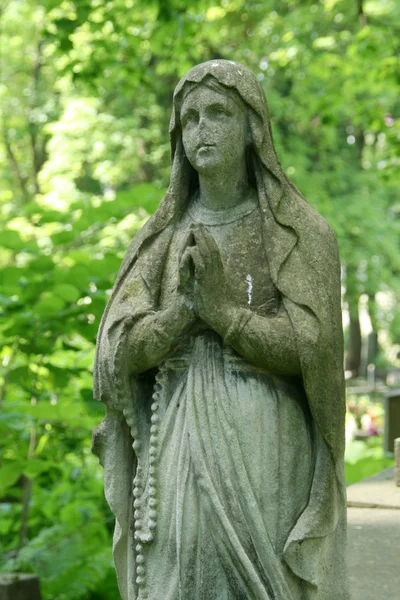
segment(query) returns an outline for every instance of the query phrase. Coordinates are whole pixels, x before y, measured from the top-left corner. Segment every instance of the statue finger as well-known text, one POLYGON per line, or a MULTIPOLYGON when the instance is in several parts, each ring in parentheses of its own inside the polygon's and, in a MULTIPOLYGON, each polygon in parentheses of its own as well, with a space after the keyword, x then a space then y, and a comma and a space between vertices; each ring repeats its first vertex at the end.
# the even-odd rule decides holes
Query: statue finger
POLYGON ((214 257, 219 256, 219 249, 211 233, 204 227, 200 227, 194 231, 194 236, 196 244, 203 256, 214 257))
POLYGON ((195 245, 195 240, 194 236, 193 231, 189 230, 186 234, 183 240, 179 254, 179 262, 181 262, 186 250, 191 247, 195 245))
POLYGON ((180 261, 179 266, 179 271, 181 278, 189 279, 193 271, 193 260, 191 252, 192 248, 187 248, 183 254, 180 261))
POLYGON ((194 265, 196 278, 201 278, 204 274, 206 271, 206 263, 202 254, 200 250, 197 246, 193 246, 195 247, 190 248, 191 257, 192 257, 194 265))

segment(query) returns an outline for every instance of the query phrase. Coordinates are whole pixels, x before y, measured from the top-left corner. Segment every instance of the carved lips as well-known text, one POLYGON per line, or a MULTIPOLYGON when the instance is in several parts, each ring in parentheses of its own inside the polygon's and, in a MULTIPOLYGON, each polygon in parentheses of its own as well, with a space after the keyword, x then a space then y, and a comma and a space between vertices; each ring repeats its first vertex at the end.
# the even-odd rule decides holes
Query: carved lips
POLYGON ((216 144, 212 143, 205 143, 201 142, 197 147, 197 151, 205 150, 209 150, 211 148, 216 147, 216 144))

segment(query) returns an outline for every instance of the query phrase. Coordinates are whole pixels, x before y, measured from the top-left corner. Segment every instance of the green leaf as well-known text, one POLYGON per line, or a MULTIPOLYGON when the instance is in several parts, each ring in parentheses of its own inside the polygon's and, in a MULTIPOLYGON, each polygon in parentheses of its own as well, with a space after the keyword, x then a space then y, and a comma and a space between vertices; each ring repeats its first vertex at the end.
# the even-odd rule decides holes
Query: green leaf
POLYGON ((13 486, 18 480, 22 474, 25 466, 25 462, 21 461, 15 461, 4 465, 5 466, 0 467, 0 496, 9 488, 13 486))
POLYGON ((35 313, 42 318, 50 318, 55 316, 62 310, 65 305, 65 301, 58 296, 51 292, 45 292, 41 295, 37 304, 34 308, 35 313))
POLYGON ((76 238, 76 232, 72 230, 65 230, 54 234, 50 237, 52 237, 53 244, 57 246, 62 244, 66 244, 72 241, 76 238))
POLYGON ((74 250, 72 251, 71 251, 67 254, 68 258, 72 259, 75 263, 84 264, 91 261, 91 256, 88 252, 81 250, 74 250))
POLYGON ((35 455, 40 455, 43 451, 49 440, 49 434, 45 434, 40 437, 36 446, 35 453, 35 455))
POLYGON ((32 459, 27 461, 23 471, 24 475, 29 478, 33 478, 49 469, 51 463, 47 461, 38 459, 32 459))
POLYGON ((36 259, 31 261, 29 265, 29 268, 33 270, 41 273, 43 272, 47 272, 51 271, 54 267, 54 263, 51 257, 46 256, 42 255, 43 256, 40 256, 36 259))
POLYGON ((10 286, 16 287, 18 284, 22 276, 26 274, 25 269, 20 268, 12 266, 9 266, 2 269, 0 273, 0 282, 2 287, 5 286, 7 287, 10 286))
POLYGON ((14 250, 20 250, 24 247, 24 243, 20 236, 18 232, 11 230, 6 229, 0 232, 0 245, 7 248, 14 250))
POLYGON ((70 284, 65 283, 61 284, 55 286, 52 291, 58 297, 67 302, 73 302, 77 300, 80 296, 80 292, 78 288, 70 284))
POLYGON ((86 290, 91 280, 91 274, 89 268, 84 264, 77 264, 69 268, 61 267, 57 267, 52 275, 52 281, 59 283, 65 283, 72 284, 80 290, 86 290))

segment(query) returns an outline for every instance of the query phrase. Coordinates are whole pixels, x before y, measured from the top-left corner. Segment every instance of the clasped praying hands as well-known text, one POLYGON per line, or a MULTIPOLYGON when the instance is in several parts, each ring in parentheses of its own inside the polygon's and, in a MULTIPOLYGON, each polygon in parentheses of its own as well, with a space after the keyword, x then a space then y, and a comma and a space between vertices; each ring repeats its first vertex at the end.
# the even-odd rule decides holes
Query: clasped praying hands
POLYGON ((224 269, 218 247, 212 235, 203 224, 197 223, 192 225, 184 241, 179 262, 179 282, 178 291, 183 296, 185 305, 217 332, 228 325, 229 314, 232 310, 224 269))

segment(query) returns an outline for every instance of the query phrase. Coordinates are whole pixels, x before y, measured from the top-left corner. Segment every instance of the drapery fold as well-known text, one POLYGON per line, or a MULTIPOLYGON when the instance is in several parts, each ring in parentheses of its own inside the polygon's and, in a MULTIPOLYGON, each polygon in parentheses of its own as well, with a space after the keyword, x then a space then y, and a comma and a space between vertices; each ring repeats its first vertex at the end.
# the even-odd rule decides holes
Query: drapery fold
MULTIPOLYGON (((190 446, 200 494, 207 498, 211 513, 223 532, 218 534, 221 553, 228 553, 246 586, 248 597, 253 600, 271 600, 278 598, 292 600, 292 595, 258 503, 240 446, 237 425, 231 414, 232 404, 237 399, 229 394, 231 372, 225 369, 223 352, 218 344, 206 341, 200 335, 195 342, 188 377, 188 425, 190 434, 190 446), (253 550, 249 557, 249 549, 253 550)), ((265 465, 259 465, 261 471, 265 465)))
POLYGON ((176 600, 272 600, 276 599, 301 600, 302 580, 291 573, 282 557, 284 543, 292 525, 307 505, 313 471, 313 458, 311 433, 305 407, 295 385, 280 377, 274 377, 244 361, 223 344, 222 340, 211 332, 204 332, 194 337, 184 351, 184 357, 167 359, 161 366, 164 384, 160 397, 160 418, 163 424, 160 434, 158 490, 160 503, 155 541, 146 546, 145 561, 148 574, 148 593, 150 598, 164 597, 176 600), (294 428, 297 433, 296 443, 291 446, 283 445, 287 432, 294 428))

